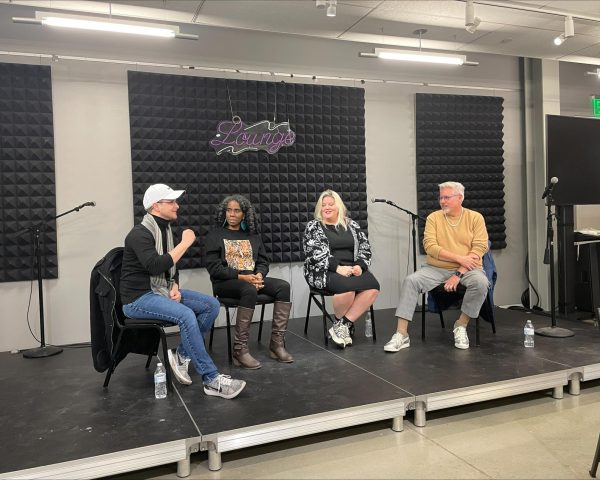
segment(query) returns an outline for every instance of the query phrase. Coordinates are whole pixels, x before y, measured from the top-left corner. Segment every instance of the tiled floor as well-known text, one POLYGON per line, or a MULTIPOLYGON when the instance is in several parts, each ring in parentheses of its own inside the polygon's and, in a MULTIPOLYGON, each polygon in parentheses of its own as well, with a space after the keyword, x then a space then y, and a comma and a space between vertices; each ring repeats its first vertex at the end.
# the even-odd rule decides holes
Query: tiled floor
MULTIPOLYGON (((492 479, 587 479, 600 431, 600 381, 582 383, 581 396, 571 396, 566 391, 563 400, 554 400, 549 392, 532 394, 430 413, 425 428, 416 428, 408 416, 403 433, 391 432, 389 421, 222 454, 223 468, 218 472, 209 472, 205 452, 192 456, 192 479, 375 479, 394 478, 425 479, 465 478, 492 479)), ((118 479, 176 479, 175 464, 122 475, 118 479)))

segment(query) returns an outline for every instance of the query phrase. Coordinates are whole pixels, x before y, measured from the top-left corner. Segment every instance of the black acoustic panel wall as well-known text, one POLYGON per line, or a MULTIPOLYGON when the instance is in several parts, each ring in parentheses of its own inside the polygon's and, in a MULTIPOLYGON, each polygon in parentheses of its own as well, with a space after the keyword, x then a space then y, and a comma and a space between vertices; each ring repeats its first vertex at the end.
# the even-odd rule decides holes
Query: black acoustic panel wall
MULTIPOLYGON (((145 190, 151 183, 166 183, 174 187, 186 189, 186 196, 182 199, 176 235, 185 227, 191 227, 203 238, 214 225, 214 208, 227 194, 240 193, 251 199, 259 214, 261 233, 273 262, 301 261, 303 257, 301 239, 306 222, 311 219, 318 196, 324 189, 331 188, 339 192, 349 208, 352 217, 367 229, 367 212, 364 123, 364 90, 359 88, 253 81, 133 72, 129 72, 129 93, 135 222, 140 220, 144 213, 141 202, 145 190), (215 136, 219 122, 232 119, 232 115, 238 115, 247 124, 264 120, 289 121, 291 129, 296 133, 296 143, 289 147, 282 147, 275 155, 264 152, 245 152, 236 156, 226 153, 217 156, 209 141, 215 136)), ((183 269, 203 266, 201 242, 197 242, 179 264, 183 269)))
POLYGON ((439 209, 439 184, 448 181, 457 181, 465 186, 464 206, 479 212, 484 216, 493 250, 506 248, 504 196, 503 137, 503 97, 456 95, 416 94, 416 156, 418 213, 424 217, 433 211, 439 209))
POLYGON ((28 280, 32 278, 34 263, 32 256, 31 235, 25 229, 34 225, 44 225, 40 237, 42 245, 42 274, 45 279, 58 277, 56 228, 54 219, 56 206, 55 199, 55 179, 51 77, 50 66, 0 63, 0 226, 0 282, 28 280))

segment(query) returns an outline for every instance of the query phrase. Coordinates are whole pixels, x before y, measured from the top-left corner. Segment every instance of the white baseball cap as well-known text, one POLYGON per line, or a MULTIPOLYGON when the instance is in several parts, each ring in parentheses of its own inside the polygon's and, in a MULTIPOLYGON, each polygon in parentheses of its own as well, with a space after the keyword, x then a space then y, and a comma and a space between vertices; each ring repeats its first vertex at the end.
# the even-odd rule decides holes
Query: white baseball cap
POLYGON ((152 207, 153 204, 161 200, 175 200, 179 198, 186 190, 174 190, 170 187, 164 184, 154 184, 149 187, 146 191, 143 198, 143 204, 145 211, 152 207))

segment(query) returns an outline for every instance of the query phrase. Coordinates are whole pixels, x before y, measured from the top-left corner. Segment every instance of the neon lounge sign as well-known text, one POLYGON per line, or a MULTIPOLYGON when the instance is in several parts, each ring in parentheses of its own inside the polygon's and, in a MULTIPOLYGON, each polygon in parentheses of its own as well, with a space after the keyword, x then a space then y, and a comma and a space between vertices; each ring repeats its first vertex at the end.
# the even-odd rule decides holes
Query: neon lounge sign
POLYGON ((226 152, 237 155, 246 151, 256 151, 263 150, 270 154, 274 154, 282 147, 287 147, 294 144, 296 136, 294 132, 290 129, 289 122, 285 122, 277 123, 266 120, 249 125, 245 124, 239 116, 234 116, 231 121, 223 121, 218 124, 216 136, 209 143, 215 150, 217 155, 226 152))

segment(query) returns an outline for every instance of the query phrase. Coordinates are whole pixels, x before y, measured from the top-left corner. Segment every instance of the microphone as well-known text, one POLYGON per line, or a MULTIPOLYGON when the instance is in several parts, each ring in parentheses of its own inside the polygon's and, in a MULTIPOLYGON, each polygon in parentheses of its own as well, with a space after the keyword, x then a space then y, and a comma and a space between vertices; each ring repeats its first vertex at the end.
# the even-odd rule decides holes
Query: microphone
POLYGON ((559 181, 557 177, 553 177, 550 179, 550 183, 546 186, 542 196, 542 199, 544 199, 549 195, 551 194, 554 187, 558 182, 559 181))
POLYGON ((371 202, 374 203, 388 203, 388 200, 385 199, 371 198, 371 202))
POLYGON ((91 202, 86 202, 83 204, 75 208, 76 211, 78 211, 83 208, 88 206, 95 207, 96 205, 97 204, 93 201, 89 201, 91 202))

